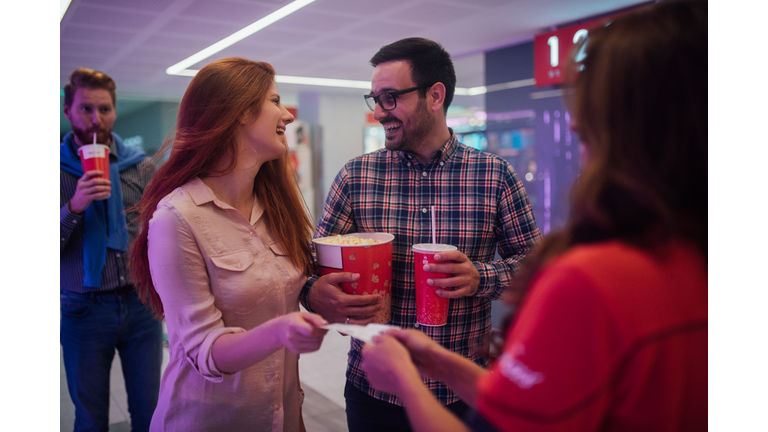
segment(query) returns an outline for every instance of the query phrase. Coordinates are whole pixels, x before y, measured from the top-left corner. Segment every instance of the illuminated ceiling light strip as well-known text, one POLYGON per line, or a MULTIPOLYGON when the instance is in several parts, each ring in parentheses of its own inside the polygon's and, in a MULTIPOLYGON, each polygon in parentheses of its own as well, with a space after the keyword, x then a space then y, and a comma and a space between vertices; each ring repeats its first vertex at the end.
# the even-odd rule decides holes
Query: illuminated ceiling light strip
MULTIPOLYGON (((347 88, 370 90, 372 84, 368 81, 305 77, 280 75, 276 75, 275 78, 276 83, 316 86, 347 88)), ((534 79, 527 79, 486 86, 480 86, 468 88, 457 87, 454 91, 455 95, 470 96, 483 94, 490 92, 519 87, 534 85, 534 79)), ((174 75, 191 76, 195 76, 198 70, 183 69, 174 75)))
POLYGON ((62 20, 71 2, 71 0, 60 0, 60 21, 62 20))
MULTIPOLYGON (((294 76, 276 75, 274 80, 278 83, 317 86, 321 86, 347 88, 362 89, 370 90, 371 85, 370 81, 349 80, 324 78, 302 77, 294 76)), ((176 74, 177 75, 190 76, 191 77, 195 76, 198 70, 185 69, 176 74)))
POLYGON ((535 79, 522 79, 524 80, 519 80, 485 86, 480 86, 468 88, 455 88, 455 95, 464 95, 469 96, 485 94, 490 92, 535 85, 535 79))
POLYGON ((535 80, 532 78, 526 79, 513 81, 486 86, 487 92, 492 92, 509 89, 535 85, 535 80))
POLYGON ((277 83, 294 84, 324 86, 350 88, 370 90, 371 86, 370 81, 345 80, 339 79, 314 78, 310 77, 302 77, 290 76, 276 75, 275 79, 277 83))
POLYGON ((185 69, 178 72, 173 74, 173 75, 184 76, 194 77, 199 71, 200 70, 195 70, 185 69))
POLYGON ((167 69, 166 73, 172 75, 178 75, 191 76, 187 73, 182 73, 189 67, 234 44, 268 26, 315 1, 316 0, 296 0, 248 26, 200 51, 172 66, 167 69))
POLYGON ((454 93, 455 95, 470 96, 476 95, 485 94, 487 91, 485 86, 476 86, 478 87, 464 88, 458 88, 460 87, 455 88, 454 93))

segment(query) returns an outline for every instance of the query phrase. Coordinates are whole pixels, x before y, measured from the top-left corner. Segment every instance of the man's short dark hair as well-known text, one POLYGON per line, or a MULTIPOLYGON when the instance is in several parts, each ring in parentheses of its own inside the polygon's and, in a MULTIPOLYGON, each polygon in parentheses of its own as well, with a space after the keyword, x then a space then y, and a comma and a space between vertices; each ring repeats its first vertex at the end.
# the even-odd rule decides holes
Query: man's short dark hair
POLYGON ((71 107, 73 102, 75 92, 78 88, 99 89, 103 89, 108 91, 112 99, 113 105, 116 106, 116 85, 113 79, 108 75, 102 72, 96 70, 85 68, 78 68, 70 74, 68 83, 64 86, 64 94, 65 98, 64 103, 66 106, 71 107))
MULTIPOLYGON (((450 56, 439 43, 427 39, 414 37, 403 39, 383 47, 371 58, 370 63, 375 67, 382 63, 399 60, 407 61, 411 67, 413 80, 416 86, 422 86, 431 85, 441 81, 446 89, 444 112, 446 112, 453 98, 456 82, 455 70, 450 56)), ((418 92, 422 98, 426 96, 426 89, 422 89, 418 92)))

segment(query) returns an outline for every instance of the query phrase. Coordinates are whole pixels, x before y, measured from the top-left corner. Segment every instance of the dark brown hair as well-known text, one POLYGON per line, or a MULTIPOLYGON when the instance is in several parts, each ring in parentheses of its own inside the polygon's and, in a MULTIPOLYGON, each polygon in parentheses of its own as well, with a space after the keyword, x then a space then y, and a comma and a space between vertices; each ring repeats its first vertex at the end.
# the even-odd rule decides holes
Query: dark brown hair
POLYGON ((64 87, 64 105, 71 107, 74 99, 74 94, 78 88, 97 89, 103 89, 108 91, 112 99, 113 106, 116 106, 116 85, 113 79, 108 75, 102 72, 96 70, 85 68, 78 68, 69 75, 69 82, 64 87))
MULTIPOLYGON (((238 58, 227 58, 207 64, 193 78, 181 102, 174 136, 168 138, 154 159, 170 151, 168 159, 159 169, 147 187, 139 203, 141 231, 131 248, 131 275, 137 284, 140 298, 152 307, 158 317, 163 317, 163 306, 151 279, 147 251, 147 236, 149 222, 160 200, 175 189, 197 176, 213 174, 226 174, 235 168, 238 156, 236 134, 242 115, 258 117, 261 107, 274 80, 275 72, 270 64, 238 58), (222 160, 230 160, 230 164, 222 169, 216 169, 222 160)), ((263 163, 254 181, 254 192, 263 206, 273 234, 283 247, 293 263, 307 275, 311 273, 313 264, 310 247, 313 225, 308 215, 287 151, 281 158, 263 163)))
POLYGON ((572 61, 569 68, 574 81, 567 87, 571 95, 566 102, 574 115, 581 140, 589 155, 589 160, 572 192, 571 215, 564 228, 546 237, 527 258, 511 292, 525 292, 537 272, 551 260, 577 245, 615 239, 647 249, 676 237, 692 242, 703 256, 707 256, 707 151, 708 147, 707 44, 707 1, 688 0, 660 3, 617 18, 611 24, 589 30, 583 62, 572 61))
MULTIPOLYGON (((443 83, 446 89, 445 100, 443 108, 446 113, 452 101, 455 92, 456 78, 454 67, 450 56, 439 43, 427 39, 414 37, 400 40, 383 47, 371 58, 370 63, 375 67, 382 63, 399 60, 407 61, 411 67, 412 79, 416 86, 430 86, 438 82, 443 83)), ((426 97, 427 89, 422 89, 418 91, 421 98, 426 97)))

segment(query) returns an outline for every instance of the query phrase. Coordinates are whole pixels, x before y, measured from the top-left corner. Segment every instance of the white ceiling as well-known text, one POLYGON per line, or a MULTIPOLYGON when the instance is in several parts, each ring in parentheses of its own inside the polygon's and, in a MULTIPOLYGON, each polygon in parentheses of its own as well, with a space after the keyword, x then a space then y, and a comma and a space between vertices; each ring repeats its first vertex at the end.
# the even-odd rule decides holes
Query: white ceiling
MULTIPOLYGON (((404 37, 419 36, 439 41, 454 58, 459 88, 484 85, 484 51, 532 39, 534 35, 560 25, 592 17, 647 2, 635 0, 317 0, 310 5, 191 67, 197 69, 218 58, 237 56, 271 63, 279 75, 362 80, 370 80, 372 70, 368 60, 382 46, 404 37)), ((167 68, 291 2, 284 0, 73 0, 60 24, 60 83, 64 85, 70 72, 78 67, 89 67, 106 72, 115 79, 121 97, 179 100, 192 78, 165 74, 167 68)), ((312 91, 363 94, 362 90, 314 87, 280 84, 281 93, 312 91)))

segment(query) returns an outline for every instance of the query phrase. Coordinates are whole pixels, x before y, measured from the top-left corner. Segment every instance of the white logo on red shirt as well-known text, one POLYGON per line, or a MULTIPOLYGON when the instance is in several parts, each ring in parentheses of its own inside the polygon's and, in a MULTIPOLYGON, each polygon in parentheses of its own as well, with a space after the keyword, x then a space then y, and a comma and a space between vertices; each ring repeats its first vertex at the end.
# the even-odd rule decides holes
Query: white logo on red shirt
MULTIPOLYGON (((498 365, 498 369, 500 373, 523 389, 528 389, 534 385, 544 381, 544 373, 531 371, 526 365, 514 357, 509 352, 505 352, 499 359, 498 365)), ((524 352, 524 347, 520 346, 514 347, 509 351, 520 353, 524 352)))

